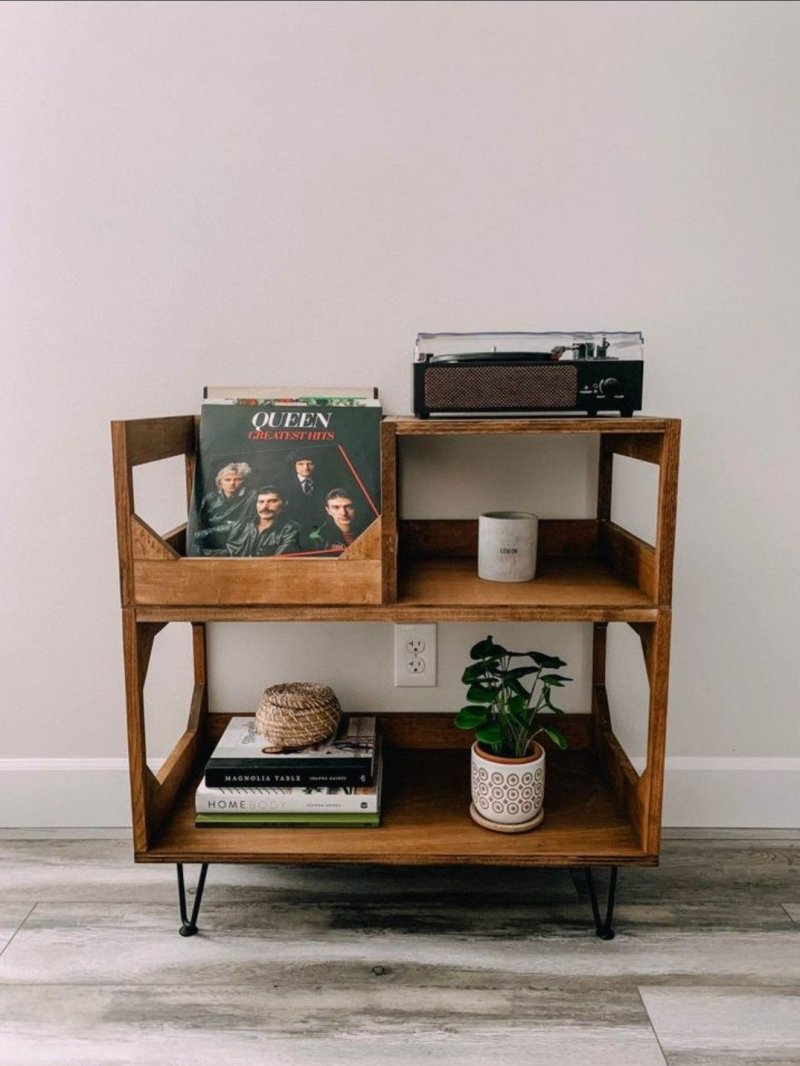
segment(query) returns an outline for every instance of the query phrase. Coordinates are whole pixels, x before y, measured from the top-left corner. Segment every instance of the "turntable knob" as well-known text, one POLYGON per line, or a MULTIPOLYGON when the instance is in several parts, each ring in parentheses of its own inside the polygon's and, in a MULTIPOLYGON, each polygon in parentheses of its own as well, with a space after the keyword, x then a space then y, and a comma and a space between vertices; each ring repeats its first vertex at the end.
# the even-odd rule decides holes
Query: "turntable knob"
POLYGON ((598 394, 602 396, 619 388, 619 383, 617 379, 613 378, 608 378, 600 381, 598 388, 598 394))

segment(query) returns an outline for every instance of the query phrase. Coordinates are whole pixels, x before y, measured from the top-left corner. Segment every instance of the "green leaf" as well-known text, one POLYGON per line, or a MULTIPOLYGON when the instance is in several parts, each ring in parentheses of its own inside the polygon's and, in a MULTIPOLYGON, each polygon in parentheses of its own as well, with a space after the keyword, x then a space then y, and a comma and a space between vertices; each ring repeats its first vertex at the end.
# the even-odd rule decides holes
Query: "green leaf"
POLYGON ((502 744, 503 736, 500 726, 496 724, 492 724, 476 731, 476 736, 479 741, 484 744, 493 746, 502 744))
POLYGON ((476 660, 481 659, 487 659, 496 660, 509 654, 504 647, 494 642, 491 635, 484 640, 474 645, 470 651, 471 658, 476 660))
POLYGON ((467 684, 482 678, 485 672, 485 665, 481 662, 470 664, 464 671, 461 678, 462 683, 467 684))
POLYGON ((525 712, 527 708, 526 701, 523 697, 517 695, 510 698, 507 702, 506 707, 514 714, 521 714, 525 712))
POLYGON ((487 707, 464 706, 455 716, 454 723, 458 728, 469 730, 475 729, 484 725, 490 720, 490 713, 487 707))
POLYGON ((470 657, 475 660, 487 658, 497 654, 496 647, 493 642, 492 637, 488 636, 485 640, 479 642, 472 647, 470 651, 470 657))
POLYGON ((558 748, 563 750, 568 747, 566 739, 560 731, 556 729, 548 727, 542 727, 540 731, 545 733, 553 742, 558 748))
POLYGON ((496 701, 497 690, 487 688, 473 683, 469 688, 467 694, 467 699, 473 703, 484 704, 490 704, 496 701))
POLYGON ((543 691, 543 698, 545 703, 549 710, 558 715, 565 715, 564 711, 554 705, 551 700, 549 689, 545 688, 543 691))
POLYGON ((506 688, 527 701, 529 697, 529 693, 517 678, 510 678, 506 680, 506 688))
POLYGON ((529 666, 527 667, 519 667, 506 671, 498 671, 498 675, 504 679, 519 678, 525 677, 537 672, 540 668, 536 666, 529 666))
POLYGON ((529 656, 541 667, 551 669, 557 669, 567 665, 566 662, 557 657, 548 655, 534 651, 530 651, 523 653, 529 656))
POLYGON ((517 725, 522 726, 528 725, 529 715, 527 704, 527 700, 518 696, 509 699, 505 706, 505 710, 508 715, 517 725))
POLYGON ((556 674, 549 674, 547 675, 542 675, 539 679, 542 685, 546 687, 550 686, 561 687, 567 682, 571 681, 573 679, 556 674))

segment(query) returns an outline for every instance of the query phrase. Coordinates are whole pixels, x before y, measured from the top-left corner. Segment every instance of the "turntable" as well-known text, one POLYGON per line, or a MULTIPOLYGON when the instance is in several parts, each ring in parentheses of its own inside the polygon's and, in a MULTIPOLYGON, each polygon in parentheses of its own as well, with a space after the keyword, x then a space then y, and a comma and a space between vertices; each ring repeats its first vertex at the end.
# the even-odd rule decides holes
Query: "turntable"
POLYGON ((643 337, 640 332, 510 333, 420 333, 417 337, 413 366, 414 412, 418 417, 443 416, 522 416, 553 413, 595 416, 608 413, 630 416, 642 407, 643 337))

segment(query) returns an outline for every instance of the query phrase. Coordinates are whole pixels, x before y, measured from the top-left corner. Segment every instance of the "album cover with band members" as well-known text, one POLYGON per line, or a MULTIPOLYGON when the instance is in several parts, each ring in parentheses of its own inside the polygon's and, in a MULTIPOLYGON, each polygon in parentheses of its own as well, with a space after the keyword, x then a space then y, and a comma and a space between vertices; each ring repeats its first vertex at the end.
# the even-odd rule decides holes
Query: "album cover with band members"
POLYGON ((382 413, 380 406, 301 405, 210 402, 202 405, 197 464, 187 534, 187 555, 197 557, 259 557, 336 558, 380 516, 380 425, 382 413))

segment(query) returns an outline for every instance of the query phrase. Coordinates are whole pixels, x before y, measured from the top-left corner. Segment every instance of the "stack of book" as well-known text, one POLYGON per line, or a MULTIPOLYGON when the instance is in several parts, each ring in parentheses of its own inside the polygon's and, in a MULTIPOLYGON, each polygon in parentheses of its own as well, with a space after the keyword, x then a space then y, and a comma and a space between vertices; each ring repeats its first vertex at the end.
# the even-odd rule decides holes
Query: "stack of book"
POLYGON ((206 766, 203 780, 196 791, 195 806, 197 827, 262 827, 341 826, 362 827, 379 826, 383 767, 375 716, 349 716, 344 718, 335 738, 292 752, 276 753, 263 751, 265 740, 256 730, 254 716, 232 717, 206 766))

